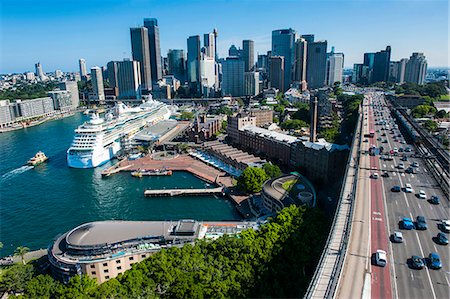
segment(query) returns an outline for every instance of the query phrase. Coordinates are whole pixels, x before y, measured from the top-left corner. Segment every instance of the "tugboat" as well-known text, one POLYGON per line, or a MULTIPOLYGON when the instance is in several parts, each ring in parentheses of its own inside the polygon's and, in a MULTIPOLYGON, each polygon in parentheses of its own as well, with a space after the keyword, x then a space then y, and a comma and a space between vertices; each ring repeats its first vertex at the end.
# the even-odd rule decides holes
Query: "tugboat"
POLYGON ((34 166, 40 165, 41 164, 47 161, 48 159, 42 151, 40 151, 36 153, 36 155, 29 160, 27 161, 27 165, 34 166))

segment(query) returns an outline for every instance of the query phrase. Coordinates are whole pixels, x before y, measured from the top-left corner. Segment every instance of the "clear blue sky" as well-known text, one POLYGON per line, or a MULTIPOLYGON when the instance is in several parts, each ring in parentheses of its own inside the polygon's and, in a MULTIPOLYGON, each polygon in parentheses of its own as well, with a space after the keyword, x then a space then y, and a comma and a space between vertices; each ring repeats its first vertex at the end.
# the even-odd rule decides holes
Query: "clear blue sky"
POLYGON ((301 34, 315 33, 317 39, 327 39, 329 47, 335 46, 337 51, 345 53, 345 65, 349 66, 362 61, 363 53, 379 51, 388 45, 392 45, 392 60, 410 56, 412 52, 425 52, 429 66, 449 66, 448 10, 448 0, 404 1, 356 0, 312 1, 220 0, 199 1, 191 0, 182 1, 176 0, 130 0, 126 1, 108 0, 0 0, 0 73, 33 71, 35 62, 41 61, 45 72, 60 69, 64 71, 78 71, 78 58, 85 58, 88 66, 104 65, 111 60, 118 60, 131 55, 129 28, 143 24, 143 17, 156 17, 160 26, 161 52, 165 56, 169 48, 186 48, 186 38, 191 35, 203 34, 218 28, 218 49, 220 56, 224 56, 231 44, 241 45, 242 39, 254 39, 256 51, 262 53, 271 48, 271 30, 291 27, 301 34))

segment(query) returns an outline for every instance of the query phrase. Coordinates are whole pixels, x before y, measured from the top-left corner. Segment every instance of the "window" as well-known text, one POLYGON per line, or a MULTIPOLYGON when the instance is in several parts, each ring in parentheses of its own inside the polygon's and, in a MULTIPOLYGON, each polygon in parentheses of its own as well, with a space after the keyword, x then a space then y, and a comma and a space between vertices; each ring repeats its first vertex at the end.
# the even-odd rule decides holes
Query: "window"
POLYGON ((92 275, 96 275, 96 271, 92 271, 91 273, 92 275))
POLYGON ((90 268, 95 268, 95 265, 90 265, 90 268))
POLYGON ((131 261, 134 260, 134 257, 129 257, 130 262, 131 261))
POLYGON ((146 258, 146 255, 144 254, 140 256, 143 258, 146 258))
POLYGON ((103 263, 103 266, 107 266, 107 263, 103 263))
POLYGON ((119 264, 122 262, 120 260, 116 260, 116 263, 119 264))
POLYGON ((111 277, 107 275, 106 277, 105 275, 105 279, 109 279, 111 277))
POLYGON ((121 270, 122 268, 123 267, 119 266, 118 265, 117 270, 121 270))
POLYGON ((106 269, 105 268, 104 273, 109 273, 109 271, 110 270, 106 269))

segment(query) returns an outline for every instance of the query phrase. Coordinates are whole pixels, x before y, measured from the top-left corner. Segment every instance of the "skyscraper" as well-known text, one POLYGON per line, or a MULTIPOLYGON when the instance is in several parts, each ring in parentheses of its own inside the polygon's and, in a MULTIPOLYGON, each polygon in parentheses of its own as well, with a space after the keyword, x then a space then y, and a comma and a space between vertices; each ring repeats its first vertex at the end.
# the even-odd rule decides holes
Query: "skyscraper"
POLYGON ((270 71, 269 75, 270 81, 270 86, 271 88, 275 88, 279 90, 283 90, 285 78, 284 76, 286 73, 284 69, 285 64, 283 56, 271 56, 269 59, 269 67, 270 71))
POLYGON ((135 61, 126 59, 123 61, 116 61, 117 69, 117 77, 118 97, 119 99, 140 98, 141 93, 140 90, 141 82, 140 69, 140 65, 138 61, 135 61))
POLYGON ((294 61, 294 50, 295 42, 298 37, 297 33, 292 29, 283 29, 279 30, 272 30, 272 56, 284 56, 284 85, 280 90, 283 92, 287 90, 292 82, 292 77, 294 61))
POLYGON ((86 63, 85 59, 81 58, 79 60, 79 67, 81 80, 86 81, 87 79, 87 72, 86 63))
POLYGON ((98 100, 99 101, 103 101, 105 100, 104 89, 102 71, 100 67, 95 66, 91 68, 91 79, 93 90, 94 99, 98 100))
POLYGON ((204 41, 205 53, 207 56, 215 59, 215 48, 216 48, 215 44, 215 40, 214 33, 207 33, 205 34, 204 35, 204 41))
POLYGON ((252 40, 243 40, 243 47, 242 54, 242 58, 244 61, 245 67, 245 71, 247 72, 251 71, 254 65, 254 41, 252 40))
POLYGON ((168 60, 168 71, 169 75, 174 75, 181 83, 185 83, 186 81, 186 60, 184 50, 180 49, 169 49, 167 56, 168 60))
POLYGON ((329 53, 327 63, 327 85, 329 86, 333 86, 335 82, 341 82, 342 84, 343 69, 344 63, 344 54, 342 53, 335 53, 334 50, 334 46, 332 52, 329 53))
POLYGON ((118 70, 117 61, 111 61, 107 63, 107 69, 109 86, 112 88, 116 88, 118 87, 117 78, 117 74, 118 70))
MULTIPOLYGON (((217 49, 217 43, 218 31, 215 27, 213 30, 214 38, 215 50, 214 48, 215 53, 215 57, 216 63, 219 59, 217 49)), ((216 75, 217 77, 217 74, 216 75)))
POLYGON ((215 61, 214 57, 207 56, 206 54, 202 54, 202 56, 200 62, 200 68, 202 95, 208 97, 209 97, 214 90, 215 88, 216 83, 215 66, 215 61))
POLYGON ((373 69, 371 79, 371 83, 380 82, 387 82, 389 78, 389 70, 391 51, 391 47, 387 45, 386 49, 375 53, 373 61, 373 69))
POLYGON ((242 54, 242 49, 238 49, 234 44, 232 45, 231 45, 228 51, 228 55, 231 57, 238 57, 240 58, 242 54))
POLYGON ((247 96, 255 96, 259 94, 259 72, 245 72, 244 75, 244 94, 247 96))
POLYGON ((294 81, 301 83, 305 85, 306 81, 307 51, 307 46, 308 44, 306 40, 302 37, 297 40, 295 44, 295 48, 294 69, 294 81))
POLYGON ((307 69, 306 73, 308 88, 313 89, 323 87, 326 83, 326 76, 327 54, 327 41, 318 41, 316 42, 308 43, 307 50, 307 69))
POLYGON ((390 67, 389 81, 401 84, 405 82, 405 75, 406 65, 408 61, 408 59, 404 58, 399 61, 395 61, 391 62, 390 67))
POLYGON ((152 90, 152 79, 150 59, 148 37, 149 39, 148 31, 146 27, 139 27, 135 28, 130 28, 131 40, 132 50, 132 54, 133 60, 140 62, 141 81, 143 90, 152 90))
POLYGON ((44 80, 45 76, 43 71, 42 66, 40 62, 39 62, 35 64, 35 72, 36 76, 38 76, 41 81, 44 80))
POLYGON ((151 73, 151 77, 154 83, 162 79, 162 63, 160 45, 159 28, 157 19, 153 18, 144 18, 144 27, 146 27, 148 31, 148 40, 150 57, 151 73))
POLYGON ((308 43, 313 43, 315 38, 314 34, 308 34, 304 35, 301 35, 301 39, 302 38, 308 43))
POLYGON ((406 64, 405 77, 405 81, 420 84, 424 84, 427 70, 427 62, 425 57, 423 53, 418 53, 416 52, 411 55, 409 60, 406 64))
POLYGON ((244 62, 237 57, 229 57, 224 61, 222 63, 222 95, 239 96, 244 96, 244 69, 245 67, 244 62))
POLYGON ((187 50, 188 48, 187 57, 187 78, 190 86, 198 92, 200 91, 200 86, 201 80, 200 75, 200 36, 196 35, 197 36, 190 36, 187 40, 187 50))

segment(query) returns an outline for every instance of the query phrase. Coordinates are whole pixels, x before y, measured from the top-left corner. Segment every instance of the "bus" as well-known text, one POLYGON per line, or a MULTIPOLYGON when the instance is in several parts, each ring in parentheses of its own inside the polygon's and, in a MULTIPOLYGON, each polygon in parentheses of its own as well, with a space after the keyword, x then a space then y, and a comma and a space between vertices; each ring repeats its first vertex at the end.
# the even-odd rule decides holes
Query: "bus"
POLYGON ((369 134, 365 134, 365 137, 368 137, 373 138, 375 134, 375 131, 374 130, 370 130, 369 134))

